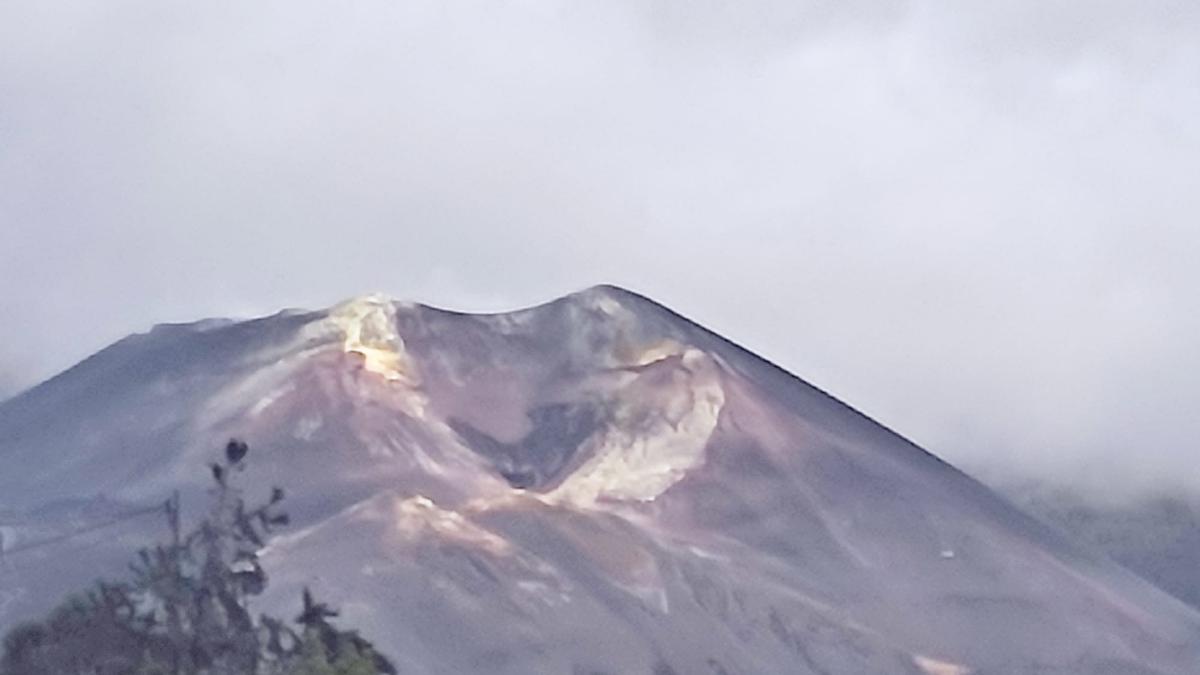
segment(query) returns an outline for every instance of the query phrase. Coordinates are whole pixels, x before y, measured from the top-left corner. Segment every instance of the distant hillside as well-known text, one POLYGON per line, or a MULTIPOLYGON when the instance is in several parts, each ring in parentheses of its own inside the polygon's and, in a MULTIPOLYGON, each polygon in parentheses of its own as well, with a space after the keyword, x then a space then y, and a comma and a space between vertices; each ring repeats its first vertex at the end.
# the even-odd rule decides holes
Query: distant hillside
POLYGON ((1145 498, 1128 504, 1104 505, 1066 489, 1038 488, 1027 486, 1001 488, 1016 504, 1038 518, 1108 556, 1194 607, 1200 609, 1200 498, 1168 497, 1145 498))

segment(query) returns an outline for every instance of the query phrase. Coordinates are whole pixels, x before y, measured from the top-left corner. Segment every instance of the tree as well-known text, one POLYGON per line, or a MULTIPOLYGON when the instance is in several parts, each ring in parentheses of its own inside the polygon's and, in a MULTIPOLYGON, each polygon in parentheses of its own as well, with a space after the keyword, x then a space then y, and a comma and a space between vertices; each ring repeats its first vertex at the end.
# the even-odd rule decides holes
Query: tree
POLYGON ((181 531, 179 498, 175 495, 164 507, 171 534, 170 541, 140 550, 128 580, 98 583, 92 590, 70 597, 43 620, 16 627, 4 638, 0 675, 392 675, 396 669, 356 632, 338 630, 329 621, 338 613, 313 599, 307 588, 303 594, 303 610, 296 621, 299 631, 270 616, 251 617, 248 599, 265 591, 268 578, 257 556, 274 530, 289 523, 281 507, 284 491, 273 487, 269 499, 256 506, 247 506, 235 479, 244 471, 248 445, 233 439, 225 448, 224 461, 211 464, 213 504, 207 515, 188 534, 181 531))
POLYGON ((298 659, 286 675, 374 675, 378 673, 395 673, 388 661, 374 650, 372 645, 352 631, 342 631, 332 626, 328 620, 337 616, 337 612, 314 600, 309 590, 305 589, 303 593, 303 611, 295 620, 302 627, 297 651, 298 659))

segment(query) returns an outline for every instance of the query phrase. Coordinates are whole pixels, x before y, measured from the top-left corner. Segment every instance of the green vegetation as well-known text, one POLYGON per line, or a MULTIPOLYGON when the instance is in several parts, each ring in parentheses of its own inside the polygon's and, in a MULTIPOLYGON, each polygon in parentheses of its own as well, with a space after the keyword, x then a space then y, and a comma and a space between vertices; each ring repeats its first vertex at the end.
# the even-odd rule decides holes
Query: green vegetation
POLYGON ((243 469, 248 447, 235 439, 226 446, 224 462, 211 464, 214 503, 208 514, 187 534, 181 531, 178 497, 165 505, 172 540, 140 551, 127 580, 98 582, 92 589, 69 598, 44 619, 15 627, 4 639, 0 675, 391 675, 397 671, 356 632, 337 629, 330 621, 338 614, 303 591, 303 610, 293 624, 268 616, 251 617, 247 601, 265 590, 268 580, 257 555, 274 529, 288 524, 288 516, 279 509, 285 494, 275 487, 266 503, 249 507, 234 482, 243 469))

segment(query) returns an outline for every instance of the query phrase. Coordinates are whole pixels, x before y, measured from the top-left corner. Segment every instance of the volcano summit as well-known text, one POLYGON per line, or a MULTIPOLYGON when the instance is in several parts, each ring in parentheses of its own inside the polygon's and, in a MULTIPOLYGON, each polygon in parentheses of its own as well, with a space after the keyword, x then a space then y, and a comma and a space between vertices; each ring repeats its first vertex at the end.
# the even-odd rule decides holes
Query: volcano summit
MULTIPOLYGON (((405 673, 885 674, 942 675, 1021 673, 1182 675, 1200 670, 1200 616, 1167 594, 1022 514, 974 480, 821 391, 642 296, 603 285, 528 310, 473 316, 368 295, 319 312, 289 312, 250 321, 167 325, 126 339, 0 406, 0 513, 7 514, 6 547, 44 540, 179 491, 196 504, 211 451, 232 436, 254 447, 253 478, 289 489, 294 527, 260 552, 273 583, 263 608, 284 608, 307 585, 329 600, 405 673)), ((100 535, 61 537, 53 544, 0 558, 0 628, 56 602, 62 592, 120 568, 138 542, 159 535, 160 523, 124 519, 100 535)))

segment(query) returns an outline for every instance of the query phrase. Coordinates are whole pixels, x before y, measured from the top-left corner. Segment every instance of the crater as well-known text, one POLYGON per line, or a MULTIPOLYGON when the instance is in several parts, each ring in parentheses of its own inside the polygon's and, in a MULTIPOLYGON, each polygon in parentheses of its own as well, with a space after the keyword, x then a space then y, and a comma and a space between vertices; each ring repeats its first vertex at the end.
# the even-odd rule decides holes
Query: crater
POLYGON ((517 442, 503 442, 459 419, 449 419, 447 423, 471 450, 488 460, 495 470, 514 488, 542 491, 552 487, 559 482, 573 464, 583 443, 602 426, 603 410, 596 404, 569 404, 561 403, 539 407, 527 412, 531 430, 517 442))

